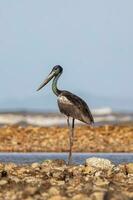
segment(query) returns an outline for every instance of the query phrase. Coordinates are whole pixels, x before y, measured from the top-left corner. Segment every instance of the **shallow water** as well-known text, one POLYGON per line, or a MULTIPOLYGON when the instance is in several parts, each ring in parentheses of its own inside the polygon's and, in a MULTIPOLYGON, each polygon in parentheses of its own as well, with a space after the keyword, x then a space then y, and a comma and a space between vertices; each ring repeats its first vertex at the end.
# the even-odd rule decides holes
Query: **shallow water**
MULTIPOLYGON (((62 159, 67 161, 67 158, 68 154, 66 153, 42 153, 39 152, 35 153, 0 153, 0 162, 6 162, 4 163, 13 162, 17 164, 24 164, 36 162, 41 162, 45 160, 52 159, 62 159)), ((87 158, 93 157, 106 158, 110 160, 114 163, 117 164, 124 163, 133 162, 133 153, 73 153, 73 157, 72 159, 73 163, 78 164, 83 164, 87 158)))

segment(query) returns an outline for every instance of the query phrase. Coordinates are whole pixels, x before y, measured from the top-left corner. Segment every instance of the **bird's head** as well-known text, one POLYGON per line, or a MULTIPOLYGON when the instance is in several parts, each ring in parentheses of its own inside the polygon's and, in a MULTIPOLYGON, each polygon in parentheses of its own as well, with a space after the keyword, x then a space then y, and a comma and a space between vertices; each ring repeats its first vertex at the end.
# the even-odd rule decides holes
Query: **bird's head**
POLYGON ((54 66, 51 72, 54 72, 55 74, 56 75, 62 72, 63 70, 63 68, 59 65, 55 65, 57 66, 54 66))
POLYGON ((57 75, 62 73, 63 69, 60 65, 55 65, 57 66, 54 66, 52 70, 48 76, 39 87, 37 90, 38 91, 44 87, 53 77, 57 76, 57 75))

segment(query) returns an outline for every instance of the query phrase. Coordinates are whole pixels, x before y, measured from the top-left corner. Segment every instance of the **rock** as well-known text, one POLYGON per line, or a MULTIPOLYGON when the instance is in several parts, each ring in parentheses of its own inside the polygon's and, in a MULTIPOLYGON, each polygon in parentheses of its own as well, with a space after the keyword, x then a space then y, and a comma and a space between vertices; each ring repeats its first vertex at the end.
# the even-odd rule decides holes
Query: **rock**
POLYGON ((133 163, 129 163, 125 165, 125 166, 127 170, 128 175, 129 174, 133 174, 133 163))
POLYGON ((16 182, 14 183, 19 183, 21 180, 20 179, 16 177, 12 177, 12 181, 16 182))
POLYGON ((42 160, 41 166, 43 167, 47 167, 52 164, 52 160, 44 160, 43 162, 42 160))
POLYGON ((122 182, 123 180, 124 182, 126 177, 125 173, 120 172, 116 174, 115 173, 114 180, 122 182))
POLYGON ((12 163, 8 163, 10 164, 5 165, 4 170, 6 171, 10 171, 8 172, 14 171, 15 167, 16 169, 16 164, 12 163))
POLYGON ((110 183, 109 182, 108 180, 103 178, 97 177, 94 183, 96 185, 102 187, 102 186, 106 186, 110 183))
POLYGON ((8 176, 8 175, 7 171, 3 170, 1 172, 1 177, 3 178, 8 176))
POLYGON ((65 161, 60 159, 55 159, 57 160, 53 160, 52 163, 54 166, 58 166, 60 167, 67 164, 66 163, 65 161))
POLYGON ((0 170, 2 170, 4 166, 1 162, 0 165, 0 170))
MULTIPOLYGON (((29 196, 30 197, 28 197, 24 200, 33 200, 33 198, 29 196)), ((13 198, 12 200, 14 200, 13 198)))
POLYGON ((37 170, 40 166, 40 164, 38 163, 32 163, 31 167, 34 169, 36 169, 37 167, 37 170))
POLYGON ((86 175, 89 174, 93 174, 97 171, 96 170, 94 167, 90 166, 86 166, 82 169, 82 173, 86 175))
POLYGON ((17 174, 20 175, 22 175, 26 173, 27 175, 30 171, 30 170, 23 166, 22 168, 21 166, 21 168, 17 170, 17 174))
POLYGON ((107 191, 106 193, 105 191, 104 198, 106 200, 129 200, 128 196, 126 194, 122 192, 116 191, 107 191))
POLYGON ((104 171, 100 170, 98 172, 98 169, 95 173, 95 177, 99 177, 102 176, 103 172, 104 171))
POLYGON ((63 172, 61 171, 63 170, 58 170, 54 169, 56 170, 51 171, 52 177, 59 180, 61 177, 63 172))
POLYGON ((0 186, 6 185, 8 182, 7 180, 0 180, 0 186))
POLYGON ((92 183, 92 179, 90 180, 87 181, 89 182, 86 182, 83 188, 83 193, 89 195, 92 193, 94 186, 93 181, 92 183))
POLYGON ((118 165, 119 169, 119 172, 124 173, 126 175, 127 174, 127 170, 126 165, 122 164, 120 164, 118 165))
POLYGON ((58 186, 61 186, 65 184, 65 182, 63 181, 58 181, 58 186))
POLYGON ((72 199, 73 200, 89 200, 91 199, 87 196, 83 194, 79 194, 75 195, 72 199))
POLYGON ((114 177, 114 175, 120 172, 120 168, 117 166, 112 169, 114 170, 110 169, 106 172, 108 173, 106 173, 108 178, 110 178, 114 177))
POLYGON ((85 165, 87 166, 91 166, 102 170, 106 170, 113 169, 114 165, 110 160, 101 158, 91 157, 93 158, 90 158, 86 159, 85 165))
POLYGON ((24 180, 26 183, 37 183, 38 181, 36 177, 25 177, 24 180))
POLYGON ((41 165, 44 166, 50 165, 51 166, 59 166, 60 167, 67 164, 66 163, 65 161, 60 159, 55 159, 57 160, 47 160, 43 161, 41 165))
POLYGON ((127 191, 123 193, 125 193, 125 195, 127 195, 130 199, 131 200, 133 199, 133 191, 129 191, 131 192, 127 191))
POLYGON ((48 198, 48 200, 67 200, 67 198, 65 197, 59 196, 61 195, 58 195, 48 198))
POLYGON ((48 193, 44 192, 40 194, 42 195, 41 196, 45 199, 48 199, 48 195, 49 197, 48 193))
POLYGON ((105 192, 95 192, 91 194, 90 198, 93 200, 104 200, 105 192))
POLYGON ((71 166, 70 168, 70 165, 68 169, 64 169, 65 174, 71 178, 74 176, 79 176, 83 170, 84 166, 80 166, 82 165, 78 166, 71 166))
POLYGON ((32 199, 41 200, 41 199, 48 200, 86 200, 122 200, 128 200, 133 198, 133 192, 132 188, 133 182, 132 167, 132 163, 123 164, 115 166, 109 161, 106 159, 102 159, 94 158, 92 159, 87 159, 86 165, 65 165, 57 161, 50 161, 46 164, 41 164, 35 163, 31 164, 19 165, 14 166, 13 164, 3 164, 3 167, 0 171, 0 199, 10 199, 8 200, 24 199, 28 200, 32 199), (54 166, 54 162, 56 163, 54 166))
POLYGON ((36 193, 37 189, 37 188, 29 186, 26 188, 26 192, 30 195, 34 195, 36 193))
POLYGON ((59 195, 60 192, 59 191, 56 187, 51 187, 48 192, 48 193, 50 196, 59 195))

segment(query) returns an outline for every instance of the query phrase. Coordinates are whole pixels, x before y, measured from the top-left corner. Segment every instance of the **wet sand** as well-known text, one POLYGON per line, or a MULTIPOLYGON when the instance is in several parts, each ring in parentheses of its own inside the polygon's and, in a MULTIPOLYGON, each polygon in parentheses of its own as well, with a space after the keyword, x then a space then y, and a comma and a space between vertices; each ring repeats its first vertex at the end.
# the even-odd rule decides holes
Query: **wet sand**
MULTIPOLYGON (((67 128, 59 127, 37 127, 29 126, 23 127, 14 125, 16 126, 4 126, 0 128, 0 151, 3 152, 68 152, 69 148, 69 140, 68 136, 69 136, 67 128)), ((133 152, 133 125, 132 124, 128 125, 109 125, 98 127, 81 126, 75 128, 74 144, 73 148, 73 152, 133 152)))

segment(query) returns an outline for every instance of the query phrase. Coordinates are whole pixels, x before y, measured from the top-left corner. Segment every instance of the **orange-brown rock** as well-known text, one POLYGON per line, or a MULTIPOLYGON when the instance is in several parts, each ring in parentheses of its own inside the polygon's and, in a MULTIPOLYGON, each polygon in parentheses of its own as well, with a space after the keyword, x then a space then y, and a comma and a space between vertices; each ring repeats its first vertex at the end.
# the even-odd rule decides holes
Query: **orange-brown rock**
MULTIPOLYGON (((73 165, 69 166, 64 162, 61 166, 59 160, 49 160, 49 162, 37 163, 21 165, 16 165, 12 163, 3 164, 4 171, 0 168, 0 199, 11 200, 27 199, 44 200, 95 200, 115 199, 124 200, 131 200, 133 197, 133 173, 126 174, 122 169, 124 168, 125 164, 118 165, 113 167, 112 176, 110 178, 108 171, 112 169, 112 167, 104 169, 102 168, 99 169, 95 166, 91 167, 84 165, 73 165)), ((132 167, 132 162, 127 165, 132 167)))
MULTIPOLYGON (((0 151, 21 152, 28 152, 35 151, 42 152, 40 151, 47 152, 64 152, 68 151, 69 147, 68 130, 67 128, 55 127, 43 128, 45 127, 36 127, 30 126, 26 127, 14 126, 5 126, 0 128, 0 151)), ((73 151, 76 152, 133 152, 133 125, 114 125, 110 126, 106 125, 106 126, 97 127, 83 126, 75 128, 75 133, 73 151)))

